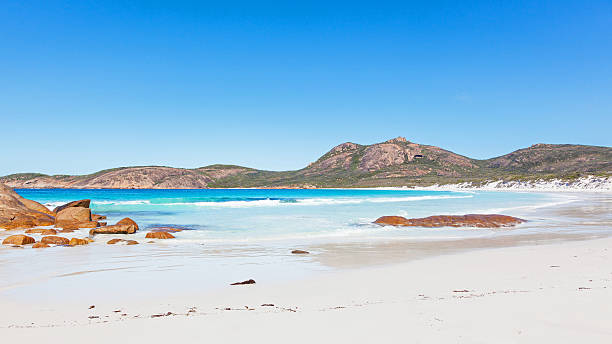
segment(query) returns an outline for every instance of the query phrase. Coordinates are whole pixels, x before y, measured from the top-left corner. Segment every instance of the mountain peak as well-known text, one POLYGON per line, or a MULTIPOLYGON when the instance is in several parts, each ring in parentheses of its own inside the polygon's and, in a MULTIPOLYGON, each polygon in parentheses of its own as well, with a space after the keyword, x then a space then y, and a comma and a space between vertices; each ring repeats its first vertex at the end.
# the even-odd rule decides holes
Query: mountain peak
POLYGON ((398 137, 385 141, 387 143, 406 143, 408 142, 405 137, 398 136, 398 137))

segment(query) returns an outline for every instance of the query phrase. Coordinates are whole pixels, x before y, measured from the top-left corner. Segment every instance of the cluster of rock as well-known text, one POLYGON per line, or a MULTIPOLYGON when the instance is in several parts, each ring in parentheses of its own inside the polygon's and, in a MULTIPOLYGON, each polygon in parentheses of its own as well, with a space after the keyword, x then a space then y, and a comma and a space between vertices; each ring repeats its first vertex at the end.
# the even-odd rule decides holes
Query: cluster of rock
MULTIPOLYGON (((91 213, 90 200, 73 201, 58 207, 51 211, 43 205, 37 202, 23 198, 7 186, 0 184, 0 227, 9 230, 24 229, 25 233, 10 236, 4 239, 2 244, 19 246, 33 244, 32 248, 41 248, 53 245, 73 246, 86 245, 94 241, 93 237, 98 234, 135 234, 139 229, 138 223, 129 218, 125 218, 113 225, 109 225, 105 222, 99 221, 106 219, 106 216, 91 213), (69 233, 82 228, 90 228, 89 238, 73 238, 69 239, 61 236, 57 236, 58 233, 69 233), (25 234, 34 234, 41 235, 42 239, 38 242, 32 237, 25 234)), ((146 238, 168 239, 175 237, 168 231, 181 231, 170 228, 146 234, 146 238)), ((134 240, 112 239, 107 244, 115 244, 119 242, 124 242, 128 245, 139 244, 134 240)))
POLYGON ((441 227, 466 227, 491 228, 510 227, 525 222, 525 220, 511 216, 494 214, 469 214, 467 215, 441 215, 422 218, 413 218, 409 219, 399 216, 384 216, 377 219, 374 223, 381 225, 420 227, 426 227, 430 228, 441 227))

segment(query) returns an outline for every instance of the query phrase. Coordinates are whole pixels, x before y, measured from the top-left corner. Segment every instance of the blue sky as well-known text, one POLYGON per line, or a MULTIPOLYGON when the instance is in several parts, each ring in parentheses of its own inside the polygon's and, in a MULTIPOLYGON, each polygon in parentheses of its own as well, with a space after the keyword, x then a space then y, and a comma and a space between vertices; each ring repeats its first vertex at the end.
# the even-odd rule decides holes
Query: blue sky
POLYGON ((219 162, 275 170, 302 168, 334 146, 345 141, 368 144, 402 135, 415 142, 440 146, 471 157, 488 158, 539 142, 612 145, 612 3, 608 1, 509 1, 335 2, 195 1, 4 1, 0 7, 0 111, 2 134, 0 175, 19 172, 88 173, 110 167, 151 164, 193 168, 219 162))

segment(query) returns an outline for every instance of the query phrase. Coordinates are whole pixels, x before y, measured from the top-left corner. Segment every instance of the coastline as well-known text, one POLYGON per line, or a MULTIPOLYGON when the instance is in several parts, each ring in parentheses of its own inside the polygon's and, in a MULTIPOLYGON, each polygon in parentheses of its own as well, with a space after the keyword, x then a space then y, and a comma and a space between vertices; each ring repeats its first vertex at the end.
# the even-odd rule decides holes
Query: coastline
MULTIPOLYGON (((534 342, 546 337, 574 343, 578 338, 587 338, 594 342, 604 342, 612 337, 606 326, 610 312, 604 305, 612 301, 612 273, 608 267, 612 266, 610 200, 607 194, 585 193, 562 204, 531 209, 533 221, 528 226, 506 231, 507 235, 443 241, 419 240, 402 240, 312 245, 302 247, 315 253, 309 257, 298 257, 294 268, 303 269, 299 262, 311 260, 317 272, 285 278, 272 278, 248 269, 237 271, 233 280, 201 288, 189 283, 195 279, 185 273, 166 275, 163 259, 170 252, 152 256, 142 255, 140 260, 161 259, 159 275, 172 276, 164 284, 146 274, 135 272, 135 278, 122 280, 121 270, 62 273, 61 277, 50 280, 30 280, 25 284, 0 291, 0 305, 4 311, 0 317, 0 334, 9 339, 28 340, 61 337, 70 342, 101 340, 108 330, 122 337, 137 336, 139 340, 154 342, 177 340, 209 339, 217 342, 234 342, 257 338, 275 342, 286 341, 305 342, 335 339, 342 341, 370 342, 382 333, 388 342, 401 342, 409 326, 409 339, 453 341, 460 337, 467 341, 507 341, 534 342), (257 284, 248 286, 228 286, 231 282, 249 278, 257 279, 257 284), (322 330, 306 334, 300 326, 304 322, 322 330), (555 313, 554 325, 540 316, 555 313), (366 324, 376 318, 385 319, 385 323, 366 324), (573 315, 579 312, 587 314, 583 321, 573 315), (477 320, 486 330, 469 325, 477 320), (476 319, 464 319, 463 314, 472 314, 476 319), (80 291, 66 287, 76 283, 80 291), (554 311, 538 312, 543 306, 554 311), (546 232, 561 226, 563 231, 546 232), (355 329, 355 322, 367 326, 355 329)), ((191 270, 207 279, 215 280, 215 271, 191 270)), ((112 248, 124 251, 128 247, 112 248)))

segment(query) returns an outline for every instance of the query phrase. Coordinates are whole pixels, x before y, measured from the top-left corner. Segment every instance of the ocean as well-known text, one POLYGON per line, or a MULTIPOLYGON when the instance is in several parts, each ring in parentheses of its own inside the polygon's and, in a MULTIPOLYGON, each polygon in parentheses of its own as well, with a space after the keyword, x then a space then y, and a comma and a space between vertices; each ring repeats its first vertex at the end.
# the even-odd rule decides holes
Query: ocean
POLYGON ((246 189, 141 190, 21 189, 15 190, 24 197, 35 200, 51 208, 73 200, 91 199, 92 212, 108 216, 108 223, 112 224, 124 217, 130 217, 138 223, 142 230, 135 238, 139 238, 147 232, 147 228, 158 226, 177 226, 186 230, 177 235, 178 241, 209 243, 256 242, 294 240, 302 241, 325 240, 368 240, 393 237, 428 238, 443 238, 493 234, 492 230, 422 229, 399 229, 371 224, 379 217, 386 215, 398 215, 408 217, 421 217, 440 214, 492 213, 517 214, 523 210, 566 201, 566 197, 534 193, 466 192, 405 190, 325 189, 306 190, 246 189))
MULTIPOLYGON (((0 249, 0 293, 9 298, 28 298, 29 302, 44 303, 49 295, 64 295, 77 301, 95 296, 118 301, 122 298, 154 296, 180 286, 181 290, 197 293, 204 290, 226 288, 229 283, 253 278, 259 283, 299 279, 313 274, 330 272, 338 268, 332 261, 339 259, 358 267, 390 259, 403 260, 437 253, 438 247, 445 250, 456 245, 443 243, 464 239, 483 239, 509 235, 551 231, 551 226, 560 231, 569 227, 550 216, 543 218, 540 211, 573 201, 573 195, 508 192, 470 192, 366 189, 266 190, 256 189, 162 190, 114 190, 16 189, 22 196, 42 203, 51 208, 73 200, 91 199, 92 212, 108 216, 107 223, 112 224, 127 216, 139 223, 140 231, 131 235, 95 235, 95 242, 85 246, 36 249, 30 247, 16 248, 4 245, 0 249), (526 218, 529 222, 512 229, 440 228, 405 228, 383 227, 371 223, 382 215, 398 215, 409 217, 421 217, 439 214, 464 214, 469 213, 499 213, 526 218), (176 226, 185 230, 174 234, 176 239, 151 241, 144 236, 155 226, 176 226), (132 246, 105 244, 110 238, 136 239, 141 244, 132 246), (290 254, 294 248, 310 251, 307 255, 290 254), (133 290, 130 285, 141 286, 133 290)), ((69 238, 88 236, 88 229, 84 229, 63 235, 69 238)), ((15 232, 0 233, 1 239, 15 232)), ((40 240, 40 235, 34 234, 35 240, 40 240)))

